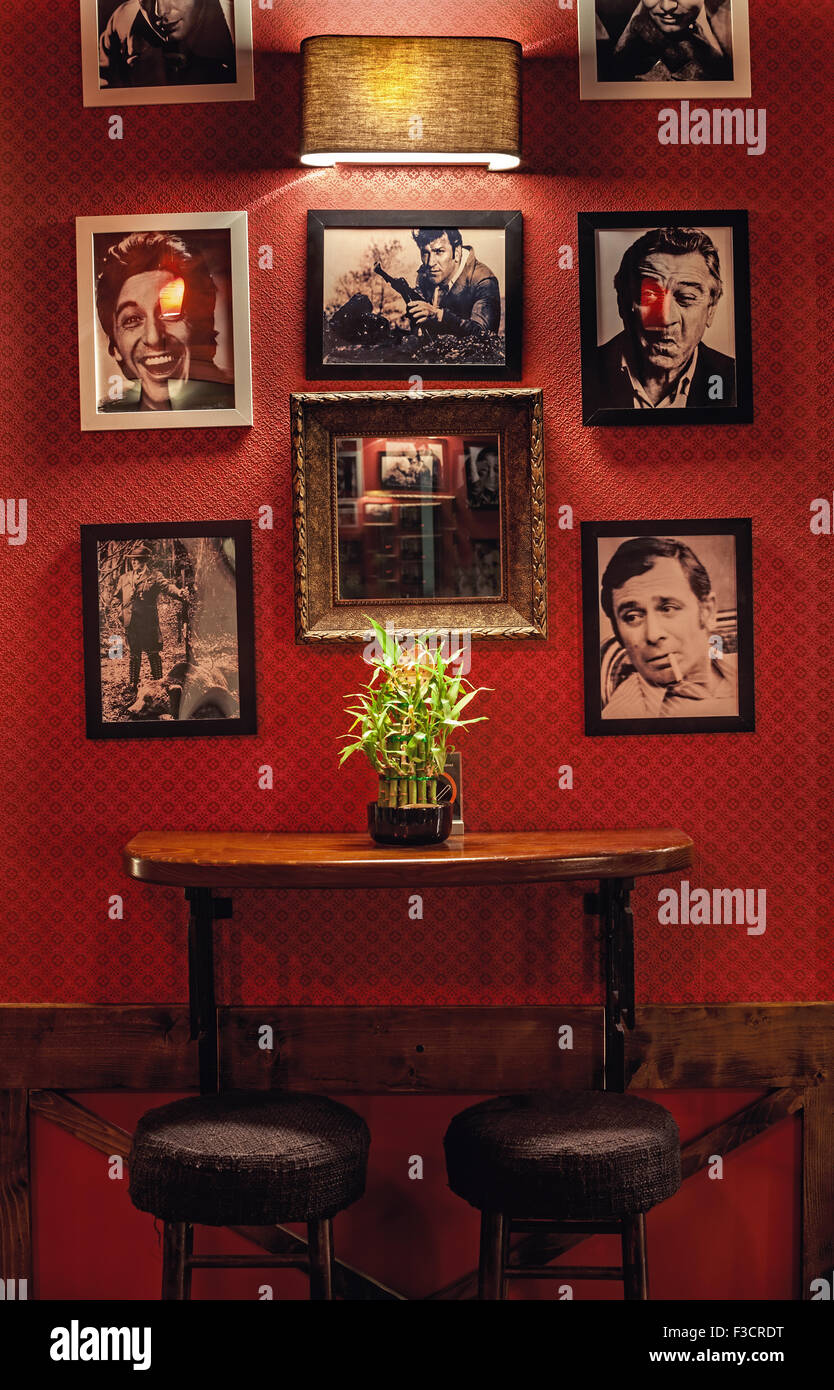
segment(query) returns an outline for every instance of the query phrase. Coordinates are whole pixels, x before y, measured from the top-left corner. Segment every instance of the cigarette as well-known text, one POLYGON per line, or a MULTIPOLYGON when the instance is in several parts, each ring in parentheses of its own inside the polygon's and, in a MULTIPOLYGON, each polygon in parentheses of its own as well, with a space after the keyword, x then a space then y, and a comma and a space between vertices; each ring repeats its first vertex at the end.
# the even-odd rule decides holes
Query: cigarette
POLYGON ((675 655, 669 655, 669 662, 675 682, 679 682, 683 679, 681 670, 675 655))

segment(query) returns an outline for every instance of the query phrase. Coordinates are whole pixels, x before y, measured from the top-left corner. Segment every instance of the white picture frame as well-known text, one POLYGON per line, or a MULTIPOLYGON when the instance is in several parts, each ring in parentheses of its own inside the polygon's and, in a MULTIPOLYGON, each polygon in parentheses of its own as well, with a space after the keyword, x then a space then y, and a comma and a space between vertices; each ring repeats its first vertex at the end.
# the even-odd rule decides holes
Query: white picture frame
MULTIPOLYGON (((599 0, 576 0, 579 48, 580 100, 652 100, 667 103, 690 99, 751 98, 751 76, 749 0, 729 0, 732 37, 733 77, 724 81, 707 80, 699 81, 601 80, 599 76, 597 44, 599 0)), ((634 0, 634 13, 638 8, 638 0, 634 0)))
POLYGON ((247 212, 235 211, 212 213, 150 214, 76 218, 80 417, 81 431, 195 428, 247 426, 253 424, 252 401, 247 212), (137 233, 169 233, 199 260, 202 277, 209 277, 215 346, 202 356, 211 365, 211 383, 206 383, 197 372, 176 378, 177 389, 169 394, 169 405, 161 409, 142 405, 142 380, 121 368, 112 337, 105 333, 96 305, 97 265, 101 266, 103 249, 137 233), (188 408, 177 408, 176 399, 184 396, 182 381, 195 384, 188 408), (203 248, 213 244, 224 274, 212 270, 203 248), (223 406, 193 404, 201 396, 208 399, 224 398, 223 406), (223 351, 219 367, 214 360, 223 351))
POLYGON ((253 34, 251 0, 221 0, 222 10, 233 35, 235 52, 236 80, 228 83, 212 82, 188 85, 123 86, 101 86, 98 46, 104 27, 100 18, 99 0, 80 0, 80 13, 83 101, 84 107, 106 107, 110 109, 129 106, 246 101, 254 101, 253 34))

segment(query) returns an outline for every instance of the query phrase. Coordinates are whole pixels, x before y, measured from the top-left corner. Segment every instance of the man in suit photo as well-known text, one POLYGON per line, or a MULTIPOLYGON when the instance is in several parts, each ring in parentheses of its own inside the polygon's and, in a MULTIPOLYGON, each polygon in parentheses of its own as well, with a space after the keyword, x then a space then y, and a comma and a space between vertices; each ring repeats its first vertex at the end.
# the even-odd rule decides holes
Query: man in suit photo
POLYGON ((595 410, 631 409, 642 410, 724 407, 736 405, 735 359, 703 342, 713 322, 724 290, 718 249, 705 231, 676 225, 648 230, 627 248, 613 281, 623 330, 597 349, 590 369, 595 410))

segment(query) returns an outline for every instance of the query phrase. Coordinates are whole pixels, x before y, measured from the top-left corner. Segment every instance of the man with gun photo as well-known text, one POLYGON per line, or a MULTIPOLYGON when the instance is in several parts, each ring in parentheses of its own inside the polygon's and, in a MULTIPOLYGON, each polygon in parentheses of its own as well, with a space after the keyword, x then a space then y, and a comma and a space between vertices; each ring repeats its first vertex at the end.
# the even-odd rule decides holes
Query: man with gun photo
POLYGON ((389 276, 377 261, 375 271, 404 298, 409 318, 418 336, 448 334, 458 337, 478 337, 485 333, 498 333, 501 319, 501 296, 497 278, 488 266, 478 260, 472 247, 464 245, 460 229, 421 227, 411 233, 422 255, 416 288, 412 289, 405 279, 389 276))

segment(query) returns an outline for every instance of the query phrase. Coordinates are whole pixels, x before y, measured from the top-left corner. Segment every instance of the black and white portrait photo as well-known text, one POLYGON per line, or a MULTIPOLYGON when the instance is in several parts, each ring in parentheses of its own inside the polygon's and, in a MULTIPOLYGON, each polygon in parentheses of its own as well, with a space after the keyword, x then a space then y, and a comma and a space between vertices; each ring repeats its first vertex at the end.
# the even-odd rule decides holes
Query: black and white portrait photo
POLYGON ((386 445, 386 451, 379 457, 380 480, 382 489, 401 491, 416 491, 432 493, 438 488, 443 464, 443 442, 426 441, 421 443, 394 441, 386 445))
POLYGON ((470 507, 476 509, 497 509, 499 505, 500 485, 499 452, 497 441, 488 438, 483 443, 464 441, 467 499, 470 507))
POLYGON ((748 0, 577 0, 580 49, 581 99, 656 99, 663 94, 673 98, 737 96, 751 96, 748 0))
POLYGON ((81 0, 81 21, 85 106, 114 106, 245 100, 253 100, 251 0, 81 0))
POLYGON ((251 424, 251 404, 246 213, 148 218, 78 218, 79 342, 83 430, 251 424))
POLYGON ((251 523, 245 522, 134 526, 81 526, 88 737, 173 736, 255 732, 251 523))
POLYGON ((520 375, 521 331, 521 213, 308 213, 308 374, 311 378, 361 376, 407 376, 409 367, 421 375, 511 379, 520 375))
POLYGON ((751 522, 742 520, 582 523, 582 550, 586 728, 587 734, 665 732, 750 731, 754 726, 753 683, 751 522))
POLYGON ((583 421, 587 425, 614 424, 657 425, 749 422, 752 418, 751 350, 747 215, 743 212, 579 214, 583 421))

